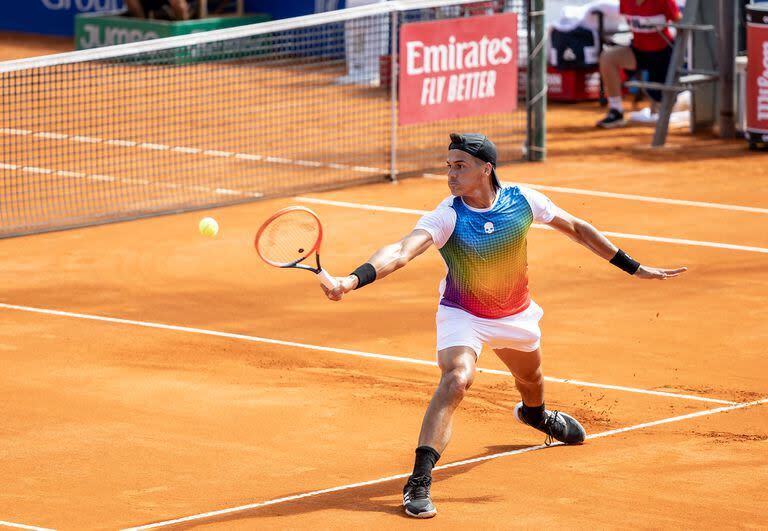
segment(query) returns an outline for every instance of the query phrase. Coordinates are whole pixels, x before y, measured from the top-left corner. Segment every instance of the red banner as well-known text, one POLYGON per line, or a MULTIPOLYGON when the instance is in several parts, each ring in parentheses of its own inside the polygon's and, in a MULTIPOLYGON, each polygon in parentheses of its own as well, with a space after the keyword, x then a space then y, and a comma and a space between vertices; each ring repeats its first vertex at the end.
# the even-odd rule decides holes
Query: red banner
POLYGON ((404 24, 400 31, 399 108, 399 121, 401 125, 429 122, 439 120, 513 111, 517 108, 518 57, 517 16, 514 12, 493 15, 428 22, 404 24))
POLYGON ((746 102, 747 118, 747 131, 762 136, 763 140, 768 141, 768 9, 757 10, 758 5, 749 7, 747 29, 748 45, 747 88, 746 102))

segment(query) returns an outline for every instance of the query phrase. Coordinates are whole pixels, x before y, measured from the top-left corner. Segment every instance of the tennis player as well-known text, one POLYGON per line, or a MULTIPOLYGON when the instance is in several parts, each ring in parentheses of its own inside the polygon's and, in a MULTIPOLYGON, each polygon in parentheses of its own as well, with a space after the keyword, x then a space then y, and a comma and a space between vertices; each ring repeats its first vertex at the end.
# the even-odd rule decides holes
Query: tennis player
POLYGON ((437 513, 430 496, 431 472, 450 439, 453 414, 473 382, 478 357, 484 344, 489 346, 511 371, 522 399, 514 409, 515 419, 546 434, 547 445, 554 439, 566 444, 581 444, 586 436, 584 428, 569 414, 545 409, 541 358, 539 321, 544 311, 530 298, 527 277, 526 236, 532 222, 547 224, 636 278, 665 280, 680 275, 687 268, 665 269, 643 266, 613 244, 593 226, 555 206, 552 201, 539 192, 520 186, 502 186, 495 173, 497 151, 493 143, 482 134, 451 134, 447 160, 450 196, 418 221, 413 231, 398 242, 383 247, 347 277, 338 277, 339 287, 324 290, 329 299, 338 301, 347 293, 385 277, 434 245, 438 248, 447 266, 447 275, 440 285, 440 300, 437 312, 437 358, 442 377, 425 413, 420 433, 413 472, 403 489, 403 504, 408 515, 427 519, 437 513))

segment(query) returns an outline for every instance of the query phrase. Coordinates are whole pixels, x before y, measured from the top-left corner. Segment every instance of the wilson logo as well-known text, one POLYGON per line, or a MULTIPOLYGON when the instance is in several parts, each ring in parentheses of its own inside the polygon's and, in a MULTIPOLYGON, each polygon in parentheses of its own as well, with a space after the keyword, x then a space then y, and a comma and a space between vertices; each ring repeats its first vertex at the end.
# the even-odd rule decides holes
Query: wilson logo
POLYGON ((761 64, 756 65, 757 69, 762 70, 757 77, 757 102, 756 100, 757 118, 759 121, 768 120, 768 41, 762 42, 762 60, 761 64))

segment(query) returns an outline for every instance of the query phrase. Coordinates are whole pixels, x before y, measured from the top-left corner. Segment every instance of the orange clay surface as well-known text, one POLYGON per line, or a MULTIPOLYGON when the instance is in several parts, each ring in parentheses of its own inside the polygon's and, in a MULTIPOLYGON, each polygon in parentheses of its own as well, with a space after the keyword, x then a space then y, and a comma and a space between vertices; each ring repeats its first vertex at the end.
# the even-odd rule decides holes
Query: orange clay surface
MULTIPOLYGON (((0 449, 0 520, 55 529, 118 529, 285 497, 409 472, 422 415, 439 377, 436 367, 173 330, 0 308, 0 449)), ((425 360, 434 360, 434 313, 443 265, 432 249, 401 271, 334 304, 326 300, 310 273, 269 268, 258 260, 251 243, 260 222, 278 208, 299 201, 286 198, 221 209, 0 241, 1 303, 189 327, 425 360), (204 214, 217 218, 222 230, 215 240, 202 238, 195 227, 204 214)), ((193 521, 175 528, 227 529, 428 528, 432 529, 764 527, 768 519, 768 402, 749 407, 645 427, 593 439, 578 447, 553 447, 434 472, 433 492, 439 515, 429 522, 406 519, 399 504, 402 478, 193 521)), ((532 295, 547 312, 542 322, 545 375, 687 395, 686 399, 553 382, 547 383, 547 406, 570 412, 595 434, 729 405, 692 400, 690 395, 743 403, 768 397, 768 327, 765 322, 768 253, 612 237, 645 264, 691 268, 675 281, 653 282, 634 280, 555 232, 531 229, 528 248, 532 295)), ((548 162, 504 166, 499 173, 505 181, 767 208, 768 155, 747 152, 745 143, 672 132, 668 148, 651 152, 649 128, 630 128, 609 132, 591 128, 601 114, 595 104, 550 107, 548 162)), ((768 214, 545 191, 558 205, 608 231, 768 248, 768 214)), ((544 436, 513 421, 512 409, 519 398, 510 376, 480 373, 455 418, 454 437, 439 464, 539 445, 544 436)), ((418 215, 315 204, 325 226, 324 264, 332 273, 347 273, 382 245, 410 232, 418 215)), ((415 179, 311 195, 321 199, 430 210, 449 192, 440 180, 415 179)), ((480 367, 503 369, 491 351, 483 352, 480 367)))
POLYGON ((0 61, 5 61, 37 56, 66 52, 74 50, 73 38, 48 36, 33 34, 28 34, 13 32, 0 32, 0 61))

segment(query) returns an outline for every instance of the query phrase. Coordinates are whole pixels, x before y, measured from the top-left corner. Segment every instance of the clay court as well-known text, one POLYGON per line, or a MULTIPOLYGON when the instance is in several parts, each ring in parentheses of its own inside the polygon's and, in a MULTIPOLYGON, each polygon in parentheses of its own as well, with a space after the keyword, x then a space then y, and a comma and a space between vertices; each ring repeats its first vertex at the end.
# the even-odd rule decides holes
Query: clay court
POLYGON ((532 295, 547 313, 542 322, 548 408, 567 410, 583 422, 589 437, 584 445, 544 447, 542 435, 513 421, 512 409, 519 398, 512 379, 490 350, 481 354, 481 371, 455 419, 454 436, 434 475, 433 496, 441 514, 431 521, 411 521, 402 513, 401 494, 424 410, 440 375, 434 363, 434 313, 444 264, 434 248, 394 275, 335 304, 326 299, 311 274, 266 267, 253 251, 253 236, 260 223, 278 208, 295 203, 312 207, 324 224, 323 264, 331 273, 346 274, 380 246, 409 233, 419 216, 449 194, 445 183, 436 175, 253 202, 230 207, 4 240, 0 244, 4 288, 0 294, 1 409, 3 417, 0 516, 3 523, 53 529, 187 528, 214 529, 441 528, 764 528, 768 470, 766 268, 768 261, 768 159, 742 142, 672 131, 666 149, 650 150, 650 128, 596 131, 597 104, 550 106, 547 162, 507 164, 499 170, 502 180, 535 186, 564 209, 593 223, 645 264, 665 267, 688 266, 689 272, 675 280, 650 283, 630 278, 555 232, 535 227, 529 233, 528 256, 532 295), (222 228, 216 240, 202 238, 195 228, 202 215, 215 216, 222 228))

